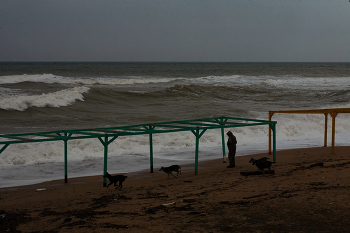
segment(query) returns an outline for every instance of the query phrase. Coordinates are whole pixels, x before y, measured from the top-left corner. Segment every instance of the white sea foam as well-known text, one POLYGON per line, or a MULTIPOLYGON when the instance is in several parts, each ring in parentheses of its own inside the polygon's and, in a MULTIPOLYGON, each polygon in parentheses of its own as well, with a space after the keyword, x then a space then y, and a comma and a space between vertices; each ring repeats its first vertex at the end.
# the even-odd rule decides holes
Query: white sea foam
MULTIPOLYGON (((293 141, 316 140, 319 146, 323 146, 324 124, 324 115, 286 114, 275 114, 272 120, 277 121, 277 148, 279 148, 279 144, 287 145, 293 141)), ((63 148, 63 142, 48 142, 21 144, 16 144, 9 147, 1 154, 0 161, 0 166, 25 165, 52 162, 62 162, 64 153, 63 148)), ((190 132, 174 132, 176 133, 158 134, 153 135, 153 150, 156 157, 158 153, 165 153, 165 160, 167 156, 172 159, 186 159, 177 155, 177 151, 189 149, 195 147, 195 136, 190 132)), ((120 137, 108 146, 109 156, 149 156, 149 140, 148 136, 140 135, 129 137, 120 137)), ((77 161, 92 158, 103 158, 103 147, 98 139, 85 139, 83 140, 72 140, 68 142, 68 154, 69 160, 77 161)), ((251 126, 228 129, 224 132, 230 130, 236 135, 238 143, 238 147, 254 148, 258 145, 265 145, 267 149, 268 137, 268 126, 251 126)), ((347 143, 350 131, 349 114, 339 114, 336 119, 336 143, 347 143)), ((200 139, 200 148, 209 148, 216 147, 221 148, 221 130, 208 130, 200 139)), ((329 118, 328 127, 328 137, 331 138, 331 121, 329 118)))
POLYGON ((0 76, 0 84, 9 84, 25 82, 37 82, 50 83, 54 83, 59 82, 59 80, 63 77, 59 77, 51 74, 47 74, 29 75, 24 74, 22 75, 18 75, 4 76, 0 76))
POLYGON ((78 100, 83 101, 85 97, 81 94, 88 92, 90 88, 81 86, 82 87, 76 87, 63 90, 47 94, 26 96, 27 95, 13 95, 4 97, 0 97, 0 108, 7 110, 14 110, 23 111, 30 107, 54 107, 67 106, 73 103, 78 100))
POLYGON ((0 84, 8 84, 19 83, 28 81, 29 82, 55 83, 77 85, 129 85, 155 83, 164 83, 185 80, 188 82, 197 83, 204 83, 218 85, 224 84, 225 85, 231 85, 242 86, 256 84, 254 85, 264 84, 286 88, 321 89, 333 89, 336 87, 342 88, 346 87, 350 87, 349 77, 313 77, 277 76, 247 76, 241 75, 219 76, 208 76, 191 79, 164 77, 148 77, 138 76, 116 77, 64 77, 51 74, 43 74, 29 75, 23 74, 25 75, 0 76, 0 84))
POLYGON ((300 89, 300 88, 308 90, 321 89, 327 89, 334 90, 334 88, 338 87, 342 89, 346 87, 350 87, 350 84, 349 77, 292 77, 288 76, 288 77, 281 78, 273 77, 269 77, 263 81, 267 84, 286 88, 295 88, 300 89))
POLYGON ((267 85, 273 87, 271 88, 277 87, 280 89, 295 89, 316 90, 320 89, 325 90, 334 90, 348 88, 350 87, 350 81, 349 77, 311 77, 285 76, 256 76, 234 75, 229 76, 209 76, 197 78, 190 81, 193 83, 200 83, 218 85, 240 86, 261 85, 267 85))
POLYGON ((241 76, 237 75, 232 75, 228 76, 211 76, 196 78, 198 79, 193 79, 192 82, 198 83, 198 82, 202 83, 213 84, 223 84, 227 85, 228 82, 234 82, 239 81, 239 80, 241 76))
POLYGON ((128 85, 137 84, 158 83, 162 83, 171 82, 182 78, 172 78, 140 77, 134 77, 130 76, 126 77, 86 77, 82 78, 74 77, 66 77, 58 76, 51 74, 38 74, 36 75, 22 75, 4 76, 0 76, 0 84, 9 84, 25 82, 31 82, 54 83, 66 84, 79 85, 128 85))

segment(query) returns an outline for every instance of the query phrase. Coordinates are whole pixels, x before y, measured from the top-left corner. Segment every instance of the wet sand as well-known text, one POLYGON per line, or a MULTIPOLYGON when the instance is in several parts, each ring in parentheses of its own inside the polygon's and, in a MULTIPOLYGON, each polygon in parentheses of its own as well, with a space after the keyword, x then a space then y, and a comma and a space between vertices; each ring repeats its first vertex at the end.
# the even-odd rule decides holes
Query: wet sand
POLYGON ((66 185, 62 179, 34 185, 0 189, 0 232, 161 232, 350 232, 350 219, 348 215, 350 211, 350 147, 335 147, 335 155, 331 155, 331 148, 320 147, 277 151, 277 162, 271 166, 275 173, 245 176, 241 172, 255 172, 259 169, 248 161, 252 158, 269 157, 272 162, 272 155, 260 154, 236 157, 236 168, 226 168, 227 164, 222 159, 200 162, 198 174, 194 174, 194 165, 181 165, 182 173, 177 178, 158 171, 160 168, 154 168, 154 174, 147 171, 129 174, 120 191, 112 186, 104 188, 102 176, 83 177, 69 179, 66 185))

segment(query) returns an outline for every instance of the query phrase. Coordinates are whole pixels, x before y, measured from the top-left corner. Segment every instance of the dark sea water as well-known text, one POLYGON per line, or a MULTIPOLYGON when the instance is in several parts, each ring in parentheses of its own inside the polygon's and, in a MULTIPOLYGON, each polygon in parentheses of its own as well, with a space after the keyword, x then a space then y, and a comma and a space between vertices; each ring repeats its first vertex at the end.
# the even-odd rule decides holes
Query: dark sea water
MULTIPOLYGON (((142 124, 146 123, 225 116, 268 120, 268 110, 284 110, 330 108, 350 108, 350 63, 0 63, 0 134, 38 132, 65 129, 78 129, 142 124)), ((49 174, 23 178, 17 184, 34 182, 36 180, 60 178, 61 167, 56 165, 63 161, 62 143, 53 142, 49 143, 33 143, 9 146, 0 156, 1 169, 5 169, 8 175, 1 175, 2 186, 8 186, 7 180, 14 179, 14 173, 8 172, 15 170, 28 171, 40 165, 42 170, 49 174)), ((277 115, 273 119, 277 122, 277 148, 282 149, 300 146, 306 147, 323 145, 324 116, 306 115, 277 115)), ((127 172, 148 167, 148 138, 143 136, 119 139, 109 147, 109 155, 119 163, 113 168, 115 172, 127 172), (133 163, 134 168, 127 170, 124 165, 133 163)), ((185 132, 157 136, 154 141, 155 155, 163 165, 165 161, 192 162, 195 141, 190 133, 185 132)), ((71 161, 84 166, 72 165, 73 176, 99 174, 101 169, 96 161, 100 161, 103 154, 103 149, 99 140, 74 140, 69 142, 69 157, 71 161)), ((233 128, 238 140, 238 155, 254 151, 265 151, 267 147, 267 127, 233 128)), ((212 154, 220 154, 221 137, 215 132, 206 132, 201 139, 202 159, 213 159, 212 154)), ((337 145, 349 143, 350 127, 349 116, 346 114, 337 116, 337 145)))

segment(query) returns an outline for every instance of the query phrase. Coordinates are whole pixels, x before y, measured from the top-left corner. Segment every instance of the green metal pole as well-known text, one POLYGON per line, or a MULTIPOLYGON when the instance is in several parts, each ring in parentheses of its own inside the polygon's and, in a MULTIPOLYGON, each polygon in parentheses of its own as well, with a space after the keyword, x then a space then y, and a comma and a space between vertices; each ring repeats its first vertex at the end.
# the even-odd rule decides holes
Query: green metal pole
POLYGON ((5 144, 0 151, 0 154, 7 148, 10 144, 5 144))
POLYGON ((150 173, 153 173, 153 145, 152 134, 149 134, 150 148, 150 173))
POLYGON ((199 129, 197 129, 196 132, 195 137, 196 135, 196 142, 195 157, 195 175, 197 175, 198 171, 198 156, 199 140, 199 129))
POLYGON ((273 162, 276 163, 276 124, 274 124, 272 125, 273 137, 273 162))
POLYGON ((222 145, 223 159, 223 163, 226 163, 225 156, 225 139, 224 132, 224 128, 221 128, 222 141, 222 145))
MULTIPOLYGON (((102 137, 98 137, 99 141, 103 144, 104 148, 104 169, 103 174, 104 176, 107 172, 107 168, 108 152, 108 145, 112 142, 117 138, 118 138, 118 136, 114 136, 110 141, 108 141, 108 137, 106 134, 104 139, 103 141, 102 137)), ((103 179, 103 187, 106 187, 107 179, 105 176, 103 179)))
MULTIPOLYGON (((64 155, 65 171, 65 183, 69 182, 67 180, 67 172, 68 174, 67 169, 67 138, 65 138, 64 141, 64 155)), ((65 137, 67 137, 67 133, 65 133, 65 137)))
MULTIPOLYGON (((105 175, 107 172, 107 167, 108 151, 108 136, 105 136, 105 140, 103 144, 104 146, 104 171, 103 175, 105 175)), ((107 179, 108 178, 104 177, 103 182, 103 187, 106 187, 107 179)))

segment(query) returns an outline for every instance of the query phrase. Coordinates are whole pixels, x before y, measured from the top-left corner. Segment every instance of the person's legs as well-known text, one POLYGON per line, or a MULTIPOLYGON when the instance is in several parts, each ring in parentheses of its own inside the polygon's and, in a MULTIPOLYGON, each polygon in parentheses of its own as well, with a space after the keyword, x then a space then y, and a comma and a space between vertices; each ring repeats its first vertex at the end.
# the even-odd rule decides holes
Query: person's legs
POLYGON ((232 149, 229 151, 228 159, 229 157, 229 164, 228 168, 235 167, 235 158, 236 148, 232 149))

